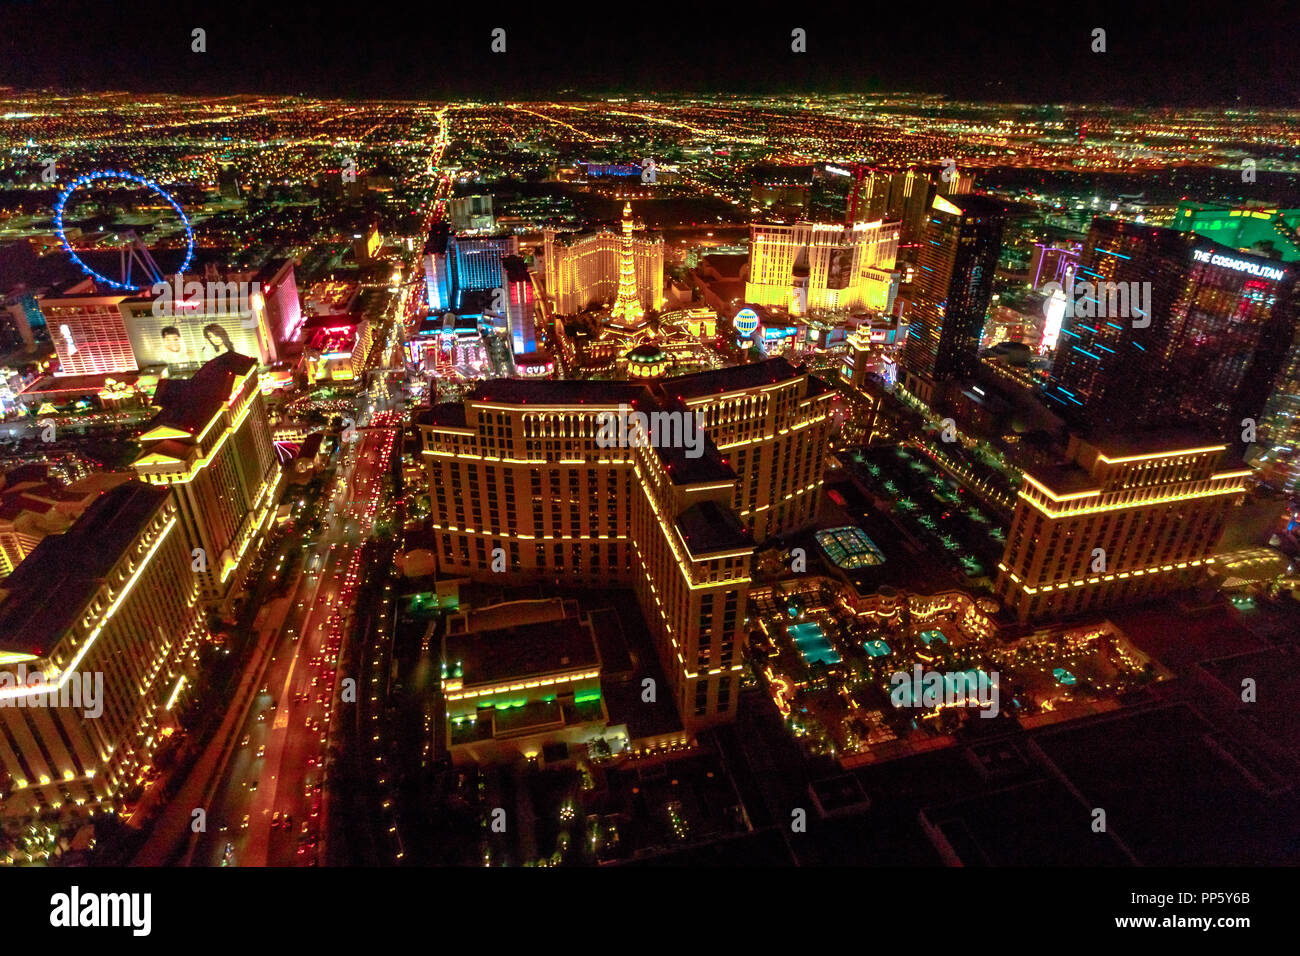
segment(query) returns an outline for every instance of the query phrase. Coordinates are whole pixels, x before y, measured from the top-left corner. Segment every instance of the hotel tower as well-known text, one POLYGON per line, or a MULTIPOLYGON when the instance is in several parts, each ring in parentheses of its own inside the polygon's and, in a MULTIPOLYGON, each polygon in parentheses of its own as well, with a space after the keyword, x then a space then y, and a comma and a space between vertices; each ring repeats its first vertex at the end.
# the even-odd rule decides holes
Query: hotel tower
POLYGON ((635 236, 630 204, 625 204, 620 232, 616 233, 605 227, 598 231, 561 234, 549 229, 543 231, 542 273, 546 291, 557 315, 574 315, 595 304, 613 303, 616 317, 621 317, 624 325, 637 323, 646 311, 660 308, 663 303, 664 247, 661 237, 635 236))
POLYGON ((632 586, 654 637, 680 712, 690 729, 734 717, 752 556, 756 542, 803 527, 815 517, 830 423, 830 390, 818 379, 780 359, 671 379, 652 385, 591 381, 486 381, 463 402, 434 406, 416 417, 429 480, 439 565, 443 573, 496 582, 548 581, 593 587, 632 586), (604 424, 614 417, 624 421, 639 413, 652 423, 672 420, 679 440, 659 441, 657 447, 621 440, 612 447, 604 424), (685 440, 697 421, 703 427, 696 443, 685 440))
POLYGON ((1226 443, 1205 440, 1200 434, 1159 431, 1088 440, 1072 436, 1066 463, 1027 469, 996 581, 996 591, 1022 622, 1047 616, 1066 616, 1101 607, 1150 599, 1195 585, 1210 563, 1231 506, 1242 499, 1250 470, 1233 463, 1226 443))
POLYGON ((259 384, 256 360, 236 353, 226 353, 209 361, 191 379, 165 379, 154 399, 163 408, 140 437, 143 452, 132 465, 141 481, 175 486, 184 535, 189 541, 205 601, 216 605, 240 589, 258 545, 274 514, 280 474, 274 453, 267 412, 259 384))
POLYGON ((0 586, 0 812, 6 817, 26 817, 51 812, 63 815, 121 807, 122 799, 140 781, 159 745, 178 728, 176 709, 186 701, 200 643, 207 638, 202 612, 199 576, 192 572, 190 552, 176 500, 168 488, 128 481, 99 497, 66 533, 47 536, 0 586), (49 692, 34 695, 30 689, 33 675, 40 673, 49 692))

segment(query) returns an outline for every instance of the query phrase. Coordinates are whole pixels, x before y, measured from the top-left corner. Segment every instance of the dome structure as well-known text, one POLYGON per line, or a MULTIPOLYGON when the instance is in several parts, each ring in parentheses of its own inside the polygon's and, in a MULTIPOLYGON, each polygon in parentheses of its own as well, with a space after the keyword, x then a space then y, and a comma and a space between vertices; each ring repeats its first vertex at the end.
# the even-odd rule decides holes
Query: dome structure
POLYGON ((630 350, 626 355, 629 375, 634 378, 643 379, 649 379, 661 377, 668 368, 669 359, 660 346, 653 343, 643 343, 630 350))

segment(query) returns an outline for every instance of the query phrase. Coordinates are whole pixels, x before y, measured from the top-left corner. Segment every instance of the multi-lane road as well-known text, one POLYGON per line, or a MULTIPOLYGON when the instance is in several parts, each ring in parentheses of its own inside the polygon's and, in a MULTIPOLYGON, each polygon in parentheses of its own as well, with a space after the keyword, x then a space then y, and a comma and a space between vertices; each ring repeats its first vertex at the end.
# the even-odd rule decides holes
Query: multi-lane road
POLYGON ((364 415, 352 441, 343 444, 337 469, 325 492, 329 496, 323 531, 304 546, 303 567, 287 598, 283 622, 272 638, 276 643, 263 685, 246 714, 238 745, 219 784, 210 817, 219 824, 200 845, 194 859, 201 864, 261 866, 315 865, 320 859, 328 802, 324 786, 325 765, 329 755, 331 722, 352 698, 344 693, 349 675, 339 670, 339 651, 350 625, 350 608, 361 579, 361 550, 381 505, 383 480, 402 424, 397 413, 379 412, 368 424, 364 415))

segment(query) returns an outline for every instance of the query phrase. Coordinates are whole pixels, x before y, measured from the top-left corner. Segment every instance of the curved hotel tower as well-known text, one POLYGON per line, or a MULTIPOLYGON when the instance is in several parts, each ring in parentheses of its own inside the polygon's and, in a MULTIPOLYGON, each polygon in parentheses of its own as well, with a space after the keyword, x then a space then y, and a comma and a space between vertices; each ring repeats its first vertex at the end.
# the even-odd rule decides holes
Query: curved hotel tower
POLYGON ((553 230, 544 230, 543 273, 546 290, 557 315, 573 315, 594 304, 613 303, 615 323, 626 327, 640 322, 645 311, 660 308, 663 302, 664 246, 661 238, 638 237, 634 235, 630 204, 625 203, 620 233, 605 228, 593 233, 558 234, 553 230))
POLYGON ((429 481, 440 572, 497 583, 548 580, 592 587, 633 586, 651 630, 683 720, 692 729, 735 716, 752 555, 756 542, 803 527, 816 515, 833 392, 818 379, 780 359, 670 379, 651 385, 593 381, 488 381, 462 402, 434 406, 416 417, 429 481), (624 421, 638 413, 647 417, 656 447, 620 440, 612 444, 603 424, 615 415, 624 421))

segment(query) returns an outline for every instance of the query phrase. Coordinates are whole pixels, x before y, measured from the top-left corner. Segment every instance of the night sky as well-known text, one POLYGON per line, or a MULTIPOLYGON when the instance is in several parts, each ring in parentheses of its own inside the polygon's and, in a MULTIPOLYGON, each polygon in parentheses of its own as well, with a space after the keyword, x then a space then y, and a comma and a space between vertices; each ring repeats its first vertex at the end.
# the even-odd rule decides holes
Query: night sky
POLYGON ((208 93, 275 92, 362 98, 464 96, 481 98, 551 96, 567 91, 606 92, 732 91, 741 92, 926 91, 985 100, 1300 106, 1300 80, 1292 47, 1300 22, 1300 5, 1269 2, 1194 4, 1137 0, 1122 3, 984 2, 823 2, 771 5, 725 2, 655 4, 578 2, 536 4, 457 2, 457 13, 439 0, 419 4, 238 2, 8 0, 0 5, 0 83, 18 86, 208 93), (808 54, 790 53, 790 29, 808 30, 808 54), (507 54, 489 53, 490 30, 507 29, 507 54), (1107 54, 1090 52, 1092 27, 1107 29, 1107 54), (190 52, 190 30, 207 29, 207 53, 190 52))

